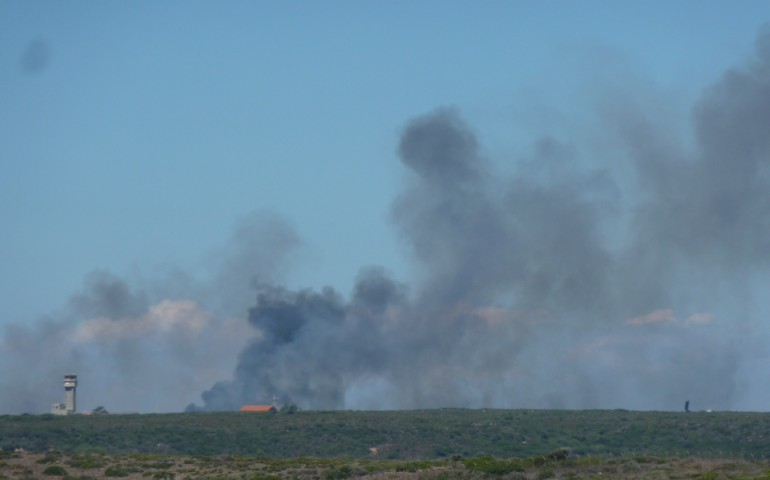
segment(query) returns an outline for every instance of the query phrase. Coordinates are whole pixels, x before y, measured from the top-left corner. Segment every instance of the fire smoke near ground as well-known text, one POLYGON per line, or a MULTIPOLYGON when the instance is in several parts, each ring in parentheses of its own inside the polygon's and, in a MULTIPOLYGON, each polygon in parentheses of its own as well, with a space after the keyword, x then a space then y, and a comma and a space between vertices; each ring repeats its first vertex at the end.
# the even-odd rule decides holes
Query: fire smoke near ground
MULTIPOLYGON (((692 112, 693 142, 674 139, 645 112, 619 106, 604 113, 610 117, 605 134, 621 147, 613 155, 616 168, 586 168, 579 149, 553 138, 541 139, 508 179, 485 154, 473 130, 454 109, 440 109, 409 121, 402 133, 396 154, 412 176, 392 205, 392 219, 416 266, 413 280, 400 282, 381 267, 363 267, 349 296, 329 288, 293 291, 280 286, 280 259, 288 255, 298 238, 281 220, 261 217, 243 227, 251 233, 237 241, 241 253, 222 263, 216 285, 155 288, 152 294, 132 290, 120 279, 102 275, 91 279, 87 293, 74 297, 67 320, 48 321, 43 333, 17 327, 6 332, 4 358, 19 361, 19 371, 44 368, 23 354, 30 343, 49 345, 56 357, 103 380, 105 367, 115 367, 130 379, 147 373, 159 385, 173 377, 187 384, 166 386, 185 393, 209 380, 200 405, 190 404, 189 410, 235 410, 245 403, 268 402, 274 396, 310 409, 468 407, 529 407, 678 409, 690 398, 694 409, 760 409, 768 393, 762 374, 768 364, 762 320, 769 312, 756 291, 770 271, 770 30, 757 38, 756 56, 745 67, 728 71, 702 95, 692 112), (246 321, 223 321, 239 314, 212 299, 234 281, 257 296, 246 321), (211 361, 240 348, 234 373, 222 373, 227 365, 211 361), (161 368, 142 363, 141 358, 163 359, 161 368), (53 345, 59 338, 70 339, 66 352, 53 345), (78 323, 75 316, 94 319, 78 323)), ((19 409, 26 399, 3 400, 5 410, 19 409)), ((26 385, 28 395, 40 385, 26 385)))
POLYGON ((248 320, 265 335, 242 351, 233 381, 219 383, 203 394, 204 409, 231 409, 248 400, 274 394, 312 408, 374 407, 397 408, 454 406, 677 407, 687 397, 716 408, 732 408, 741 395, 741 369, 755 353, 745 336, 754 318, 746 297, 756 277, 766 271, 770 244, 770 60, 766 34, 758 39, 758 61, 745 69, 730 71, 704 95, 694 110, 695 146, 687 155, 665 146, 666 137, 629 111, 619 129, 630 154, 636 178, 637 198, 623 199, 610 171, 576 171, 570 149, 554 140, 543 140, 512 180, 501 180, 482 156, 474 134, 455 111, 441 110, 412 120, 404 130, 397 150, 402 163, 415 174, 413 183, 394 201, 393 219, 419 266, 419 281, 406 287, 376 268, 363 271, 348 302, 332 290, 291 292, 268 285, 261 286, 248 320), (611 245, 609 232, 625 224, 623 240, 611 245))

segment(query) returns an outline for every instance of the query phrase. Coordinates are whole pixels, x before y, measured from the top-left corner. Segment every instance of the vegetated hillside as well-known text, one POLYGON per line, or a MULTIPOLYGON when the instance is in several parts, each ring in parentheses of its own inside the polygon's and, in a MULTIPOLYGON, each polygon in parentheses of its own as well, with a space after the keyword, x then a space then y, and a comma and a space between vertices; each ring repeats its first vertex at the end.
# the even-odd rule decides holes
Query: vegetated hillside
POLYGON ((5 450, 21 448, 31 451, 44 451, 124 453, 165 453, 199 455, 242 455, 280 458, 309 457, 407 459, 429 459, 455 456, 472 457, 486 455, 523 458, 546 453, 562 447, 570 448, 573 455, 609 455, 632 454, 763 458, 770 457, 770 414, 725 412, 705 413, 640 412, 618 410, 575 411, 559 410, 493 410, 438 409, 415 411, 367 412, 347 411, 325 412, 300 412, 293 414, 204 413, 83 416, 24 415, 18 416, 0 416, 0 446, 5 450))
POLYGON ((33 478, 57 477, 72 480, 93 480, 119 477, 129 480, 161 479, 180 480, 204 479, 213 480, 335 480, 360 479, 383 480, 543 480, 549 479, 592 480, 600 478, 619 479, 757 480, 768 478, 770 463, 766 460, 682 458, 630 455, 619 457, 576 457, 546 456, 521 459, 496 459, 491 457, 457 458, 409 461, 400 460, 303 458, 285 459, 226 455, 220 456, 190 456, 166 454, 114 454, 50 452, 40 453, 0 451, 0 480, 27 480, 33 478))

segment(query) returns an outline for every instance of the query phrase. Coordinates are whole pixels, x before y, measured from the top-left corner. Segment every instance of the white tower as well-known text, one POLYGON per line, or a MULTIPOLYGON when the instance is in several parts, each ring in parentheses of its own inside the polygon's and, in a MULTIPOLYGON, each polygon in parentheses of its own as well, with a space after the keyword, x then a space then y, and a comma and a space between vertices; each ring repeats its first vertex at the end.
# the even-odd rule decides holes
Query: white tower
POLYGON ((77 376, 76 374, 65 374, 64 377, 65 399, 65 408, 66 414, 72 414, 76 413, 76 398, 77 376))

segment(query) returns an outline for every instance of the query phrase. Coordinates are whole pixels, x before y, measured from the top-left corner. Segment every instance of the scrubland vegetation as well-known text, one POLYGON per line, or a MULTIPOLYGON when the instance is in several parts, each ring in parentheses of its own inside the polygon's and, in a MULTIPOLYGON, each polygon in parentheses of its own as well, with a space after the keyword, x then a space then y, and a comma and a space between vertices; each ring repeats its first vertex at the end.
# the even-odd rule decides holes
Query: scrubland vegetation
POLYGON ((0 479, 43 478, 91 479, 102 478, 310 480, 341 480, 364 477, 374 480, 400 479, 481 479, 616 478, 749 479, 770 478, 770 414, 724 412, 684 414, 668 412, 440 409, 436 410, 389 412, 305 412, 269 414, 214 413, 138 415, 69 416, 36 415, 0 416, 0 479))
POLYGON ((281 459, 224 455, 220 456, 190 456, 159 454, 68 454, 60 452, 35 453, 25 452, 6 452, 0 456, 0 480, 61 478, 67 480, 125 479, 294 480, 344 480, 356 478, 375 480, 478 480, 615 479, 689 479, 704 480, 727 479, 770 479, 770 462, 763 460, 680 458, 636 455, 613 457, 586 456, 580 457, 537 456, 519 459, 498 459, 490 456, 466 458, 456 456, 447 459, 410 461, 303 458, 281 459))

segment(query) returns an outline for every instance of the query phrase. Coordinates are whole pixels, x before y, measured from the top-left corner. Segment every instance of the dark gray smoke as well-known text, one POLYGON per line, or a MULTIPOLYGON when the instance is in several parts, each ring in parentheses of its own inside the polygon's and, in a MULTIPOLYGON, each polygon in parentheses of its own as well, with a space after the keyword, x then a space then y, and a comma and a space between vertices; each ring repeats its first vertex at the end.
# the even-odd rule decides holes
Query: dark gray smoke
POLYGON ((80 314, 88 318, 98 318, 102 317, 113 318, 137 317, 149 307, 144 292, 132 290, 125 280, 106 272, 98 271, 90 274, 85 281, 85 288, 83 292, 73 295, 70 300, 71 307, 80 314))
POLYGON ((693 146, 658 128, 650 113, 625 106, 609 113, 607 135, 616 135, 623 147, 616 156, 617 167, 591 168, 576 149, 552 137, 538 141, 529 157, 517 162, 514 177, 505 179, 485 156, 472 129, 452 109, 442 109, 414 119, 404 129, 398 149, 400 160, 415 175, 393 204, 392 217, 416 264, 416 279, 408 288, 378 269, 364 269, 349 300, 331 289, 294 291, 261 284, 248 320, 262 334, 242 352, 232 380, 221 382, 203 394, 204 410, 234 409, 245 403, 268 402, 273 395, 308 408, 399 408, 453 406, 540 406, 601 408, 611 407, 676 409, 688 397, 709 408, 744 408, 760 404, 766 389, 751 385, 765 382, 750 369, 767 361, 756 344, 763 338, 755 290, 758 281, 767 278, 770 246, 770 35, 766 28, 758 37, 755 59, 743 68, 731 70, 704 92, 692 111, 693 146))
POLYGON ((261 282, 280 282, 287 255, 299 245, 297 236, 289 225, 272 214, 256 213, 240 221, 227 245, 211 255, 203 272, 191 273, 176 269, 159 279, 125 278, 101 270, 88 275, 80 292, 74 294, 64 308, 32 324, 18 324, 5 327, 0 345, 0 386, 5 393, 0 398, 0 413, 49 412, 51 403, 63 401, 62 375, 71 372, 79 374, 78 407, 83 412, 101 405, 113 412, 151 412, 178 411, 198 397, 203 389, 229 374, 235 366, 234 352, 244 348, 254 332, 243 319, 255 286, 261 282))
POLYGON ((652 108, 618 96, 602 112, 602 145, 619 146, 596 156, 579 138, 566 141, 553 134, 537 140, 523 159, 489 158, 472 128, 450 107, 411 119, 404 128, 396 151, 410 178, 393 203, 390 217, 408 252, 414 270, 408 282, 398 280, 383 267, 364 267, 349 295, 330 289, 284 289, 284 274, 300 241, 293 228, 275 215, 255 214, 238 225, 229 243, 199 272, 175 270, 159 278, 123 278, 104 272, 93 273, 66 307, 33 325, 7 326, 0 344, 0 412, 45 412, 52 401, 61 401, 61 374, 80 373, 81 407, 105 406, 111 411, 203 410, 234 410, 247 403, 296 402, 303 408, 532 407, 678 409, 689 398, 694 409, 764 409, 770 389, 763 375, 770 366, 763 320, 770 312, 762 287, 770 276, 770 29, 759 34, 754 58, 743 67, 730 70, 703 93, 691 112, 690 139, 678 138, 652 108), (192 404, 204 389, 202 406, 192 404))

